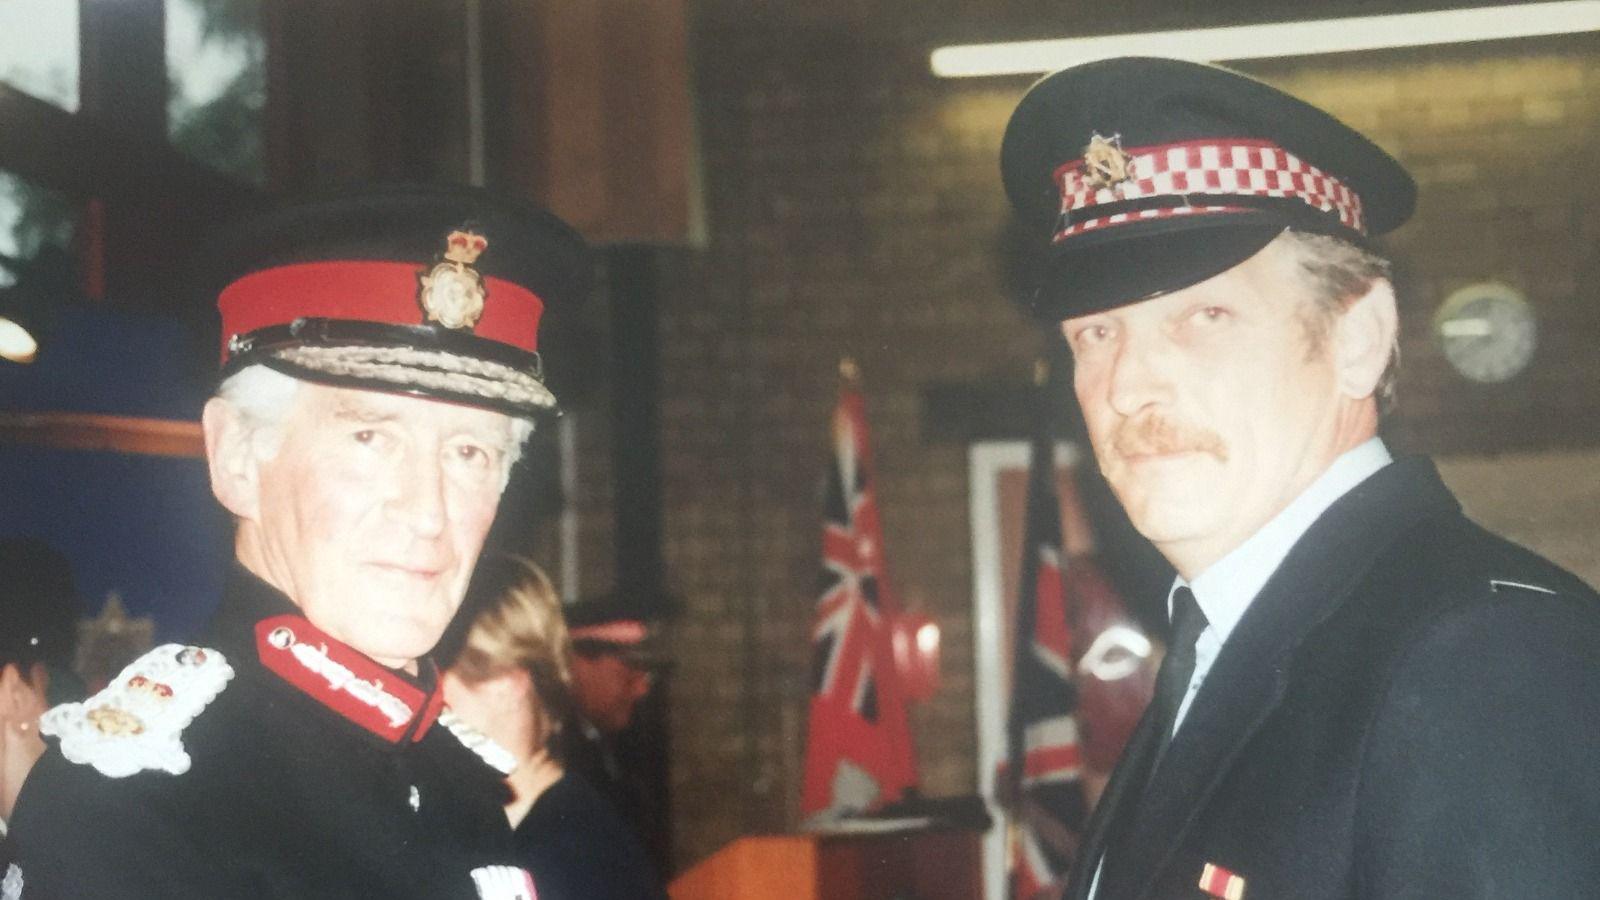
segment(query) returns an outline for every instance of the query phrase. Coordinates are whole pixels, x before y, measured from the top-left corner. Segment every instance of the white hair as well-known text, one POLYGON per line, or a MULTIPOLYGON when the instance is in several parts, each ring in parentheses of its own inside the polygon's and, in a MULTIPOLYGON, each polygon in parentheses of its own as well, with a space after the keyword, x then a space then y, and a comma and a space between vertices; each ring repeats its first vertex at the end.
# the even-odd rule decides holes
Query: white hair
MULTIPOLYGON (((295 399, 305 382, 261 364, 252 364, 225 379, 217 388, 215 396, 227 402, 239 413, 250 436, 251 444, 259 459, 266 460, 275 455, 281 443, 282 426, 292 408, 295 399)), ((503 460, 501 476, 502 487, 508 481, 512 467, 522 455, 527 441, 535 427, 534 422, 527 417, 511 416, 509 420, 510 442, 503 460)))
POLYGON ((304 382, 262 365, 249 365, 225 379, 217 388, 215 396, 227 402, 240 416, 257 459, 267 460, 275 456, 281 444, 283 425, 304 382))
MULTIPOLYGON (((1392 264, 1385 258, 1339 238, 1288 229, 1276 239, 1291 250, 1312 294, 1312 303, 1303 319, 1313 351, 1320 352, 1338 316, 1378 280, 1391 281, 1392 264)), ((1396 398, 1396 384, 1401 361, 1398 329, 1391 343, 1387 363, 1375 390, 1380 410, 1386 412, 1393 408, 1396 398)))

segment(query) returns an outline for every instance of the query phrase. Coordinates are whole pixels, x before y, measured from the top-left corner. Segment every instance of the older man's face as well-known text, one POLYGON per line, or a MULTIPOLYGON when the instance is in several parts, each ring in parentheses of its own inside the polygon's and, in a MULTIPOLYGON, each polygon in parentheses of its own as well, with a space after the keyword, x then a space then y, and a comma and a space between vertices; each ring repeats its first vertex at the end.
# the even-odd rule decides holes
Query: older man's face
POLYGON ((425 399, 306 384, 297 395, 276 454, 259 464, 259 511, 253 522, 265 577, 286 593, 313 624, 371 657, 394 667, 408 664, 432 649, 460 602, 496 510, 503 485, 504 460, 511 449, 510 418, 499 413, 425 399))
POLYGON ((1190 578, 1248 538, 1293 499, 1336 457, 1342 398, 1331 353, 1311 350, 1302 316, 1310 300, 1292 252, 1277 241, 1247 261, 1207 281, 1164 296, 1063 322, 1062 329, 1074 353, 1076 389, 1099 465, 1138 529, 1190 578))

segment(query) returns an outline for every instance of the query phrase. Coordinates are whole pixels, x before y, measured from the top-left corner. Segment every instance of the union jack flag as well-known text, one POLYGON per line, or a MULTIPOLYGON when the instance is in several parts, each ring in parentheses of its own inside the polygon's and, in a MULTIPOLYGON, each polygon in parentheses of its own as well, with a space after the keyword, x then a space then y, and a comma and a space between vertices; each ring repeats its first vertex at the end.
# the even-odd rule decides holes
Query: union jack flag
POLYGON ((900 609, 886 573, 863 398, 852 384, 843 384, 831 424, 833 452, 827 480, 823 527, 821 579, 812 636, 813 648, 812 685, 801 810, 806 817, 842 815, 869 810, 898 799, 918 781, 905 703, 893 656, 891 626, 900 609))
POLYGON ((1077 694, 1072 678, 1072 635, 1062 568, 1062 530, 1052 442, 1042 436, 1033 441, 1013 661, 1012 694, 1009 713, 1010 778, 1016 779, 1012 861, 1012 897, 1021 900, 1035 897, 1063 881, 1088 814, 1080 782, 1080 751, 1076 718, 1077 694))

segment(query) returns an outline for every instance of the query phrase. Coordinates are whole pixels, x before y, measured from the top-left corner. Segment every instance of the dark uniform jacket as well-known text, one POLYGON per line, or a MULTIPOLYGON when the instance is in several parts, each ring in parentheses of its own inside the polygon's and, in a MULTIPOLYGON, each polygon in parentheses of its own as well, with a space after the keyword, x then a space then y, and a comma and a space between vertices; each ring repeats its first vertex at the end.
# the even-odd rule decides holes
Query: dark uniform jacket
POLYGON ((557 754, 566 770, 577 774, 591 786, 628 822, 637 830, 640 825, 639 816, 640 804, 638 787, 625 773, 612 742, 580 716, 576 716, 556 734, 557 754))
MULTIPOLYGON (((10 875, 12 860, 8 840, 5 836, 0 836, 0 897, 4 897, 8 890, 4 880, 10 875)), ((9 877, 20 878, 20 874, 9 877)))
POLYGON ((636 720, 620 735, 608 736, 577 714, 557 734, 555 742, 556 755, 568 772, 578 775, 606 801, 632 833, 657 871, 671 871, 671 849, 664 818, 663 799, 649 792, 640 770, 643 737, 638 730, 640 723, 636 720))
POLYGON ((1600 896, 1600 612, 1594 592, 1570 574, 1470 523, 1427 460, 1405 460, 1379 471, 1329 508, 1292 549, 1221 648, 1157 772, 1140 796, 1156 743, 1148 715, 1135 733, 1090 824, 1086 846, 1066 896, 1085 898, 1112 819, 1130 830, 1121 878, 1102 876, 1098 900, 1240 896, 1248 900, 1346 898, 1571 898, 1600 896))
POLYGON ((520 863, 536 877, 540 900, 666 900, 667 895, 638 838, 613 805, 580 775, 570 771, 539 796, 514 832, 520 863))
POLYGON ((114 898, 527 898, 532 893, 512 851, 502 774, 466 745, 483 741, 445 714, 430 663, 419 680, 400 675, 316 631, 281 594, 239 569, 202 649, 166 644, 129 667, 109 689, 78 706, 62 706, 47 714, 61 740, 39 761, 20 797, 10 837, 26 900, 114 898), (221 676, 224 660, 233 677, 221 676))

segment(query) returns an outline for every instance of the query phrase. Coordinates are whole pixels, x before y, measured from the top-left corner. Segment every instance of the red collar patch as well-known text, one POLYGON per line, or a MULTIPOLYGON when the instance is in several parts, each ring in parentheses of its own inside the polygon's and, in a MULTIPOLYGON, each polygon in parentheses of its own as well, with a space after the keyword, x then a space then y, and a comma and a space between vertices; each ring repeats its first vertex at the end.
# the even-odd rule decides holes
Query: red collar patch
POLYGON ((321 631, 300 615, 280 615, 263 620, 256 624, 257 652, 264 667, 342 716, 392 743, 421 741, 443 707, 443 696, 435 677, 432 690, 425 690, 401 674, 387 668, 321 631))

